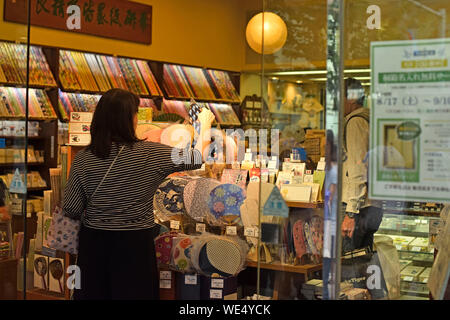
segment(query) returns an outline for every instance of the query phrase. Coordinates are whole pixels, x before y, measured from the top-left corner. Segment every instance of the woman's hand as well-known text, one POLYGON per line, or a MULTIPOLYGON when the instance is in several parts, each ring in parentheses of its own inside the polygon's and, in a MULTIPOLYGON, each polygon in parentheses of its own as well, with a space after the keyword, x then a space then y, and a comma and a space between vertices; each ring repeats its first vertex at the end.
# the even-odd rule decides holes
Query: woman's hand
POLYGON ((204 107, 200 113, 198 115, 198 120, 201 124, 202 127, 210 127, 214 120, 215 120, 215 116, 214 115, 208 108, 204 107))

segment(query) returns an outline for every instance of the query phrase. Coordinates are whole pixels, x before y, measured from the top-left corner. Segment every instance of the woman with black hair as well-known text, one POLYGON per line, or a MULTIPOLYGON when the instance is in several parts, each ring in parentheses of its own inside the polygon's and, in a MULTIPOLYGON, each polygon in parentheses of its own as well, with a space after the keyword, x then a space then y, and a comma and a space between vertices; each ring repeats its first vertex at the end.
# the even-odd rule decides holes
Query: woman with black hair
POLYGON ((81 272, 81 288, 75 288, 74 299, 158 299, 158 277, 152 228, 155 226, 153 212, 153 197, 158 187, 167 176, 175 172, 198 169, 202 164, 202 151, 208 146, 210 139, 209 133, 214 116, 206 107, 197 117, 202 125, 194 150, 184 150, 157 143, 138 140, 136 136, 137 116, 140 100, 135 94, 121 89, 111 89, 102 96, 95 110, 91 127, 91 144, 75 156, 64 195, 63 212, 67 217, 81 220, 82 224, 79 236, 79 248, 77 264, 81 272))

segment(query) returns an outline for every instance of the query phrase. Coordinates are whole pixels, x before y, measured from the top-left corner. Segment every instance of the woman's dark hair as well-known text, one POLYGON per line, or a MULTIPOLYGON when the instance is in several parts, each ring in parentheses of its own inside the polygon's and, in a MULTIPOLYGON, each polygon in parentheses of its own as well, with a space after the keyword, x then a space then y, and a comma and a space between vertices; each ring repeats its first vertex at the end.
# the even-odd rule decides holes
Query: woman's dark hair
POLYGON ((134 125, 134 118, 138 110, 140 100, 138 96, 128 91, 121 89, 112 89, 103 94, 95 109, 91 126, 91 142, 88 148, 93 154, 100 158, 104 159, 108 157, 110 153, 112 142, 123 143, 131 145, 139 140, 136 136, 134 125))

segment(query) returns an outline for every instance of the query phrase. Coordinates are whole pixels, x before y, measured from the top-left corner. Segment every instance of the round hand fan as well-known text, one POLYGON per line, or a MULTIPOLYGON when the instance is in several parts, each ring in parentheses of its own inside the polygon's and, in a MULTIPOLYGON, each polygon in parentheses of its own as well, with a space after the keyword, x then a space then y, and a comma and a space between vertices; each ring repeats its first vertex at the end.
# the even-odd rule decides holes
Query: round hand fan
POLYGON ((232 184, 223 184, 213 189, 210 193, 208 204, 210 211, 217 219, 229 224, 236 223, 240 216, 240 207, 244 200, 243 189, 236 185, 232 184))

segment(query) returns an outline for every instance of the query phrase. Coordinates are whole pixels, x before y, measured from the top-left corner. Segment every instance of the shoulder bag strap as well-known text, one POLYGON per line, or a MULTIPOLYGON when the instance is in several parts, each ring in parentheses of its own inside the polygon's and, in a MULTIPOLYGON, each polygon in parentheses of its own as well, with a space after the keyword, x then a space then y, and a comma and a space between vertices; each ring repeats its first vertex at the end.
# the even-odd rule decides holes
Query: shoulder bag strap
POLYGON ((97 187, 94 192, 88 200, 88 203, 92 201, 91 200, 94 196, 98 190, 100 186, 101 186, 112 168, 120 154, 123 150, 125 146, 122 146, 118 153, 112 162, 107 171, 103 177, 101 181, 97 187))

